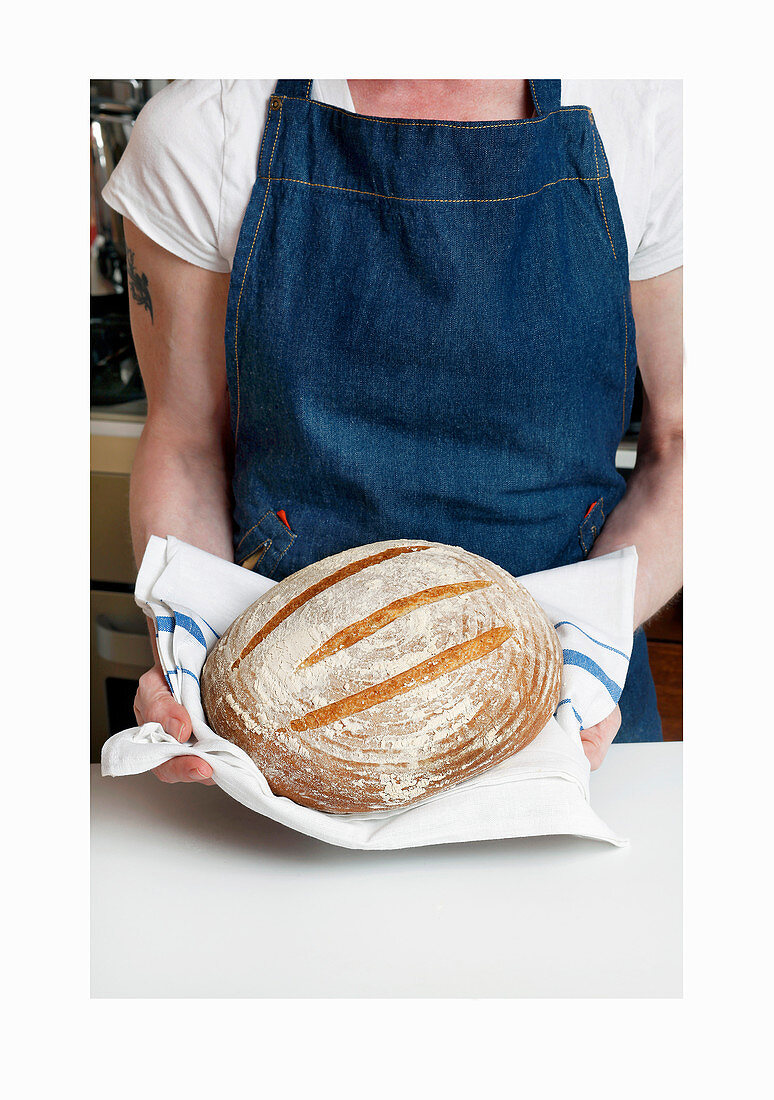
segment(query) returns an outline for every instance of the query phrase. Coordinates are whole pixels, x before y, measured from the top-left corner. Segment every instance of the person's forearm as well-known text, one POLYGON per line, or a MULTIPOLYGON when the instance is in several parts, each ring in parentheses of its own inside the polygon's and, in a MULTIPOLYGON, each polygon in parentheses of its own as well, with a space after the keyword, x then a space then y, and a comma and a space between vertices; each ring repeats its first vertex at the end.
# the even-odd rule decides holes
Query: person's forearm
MULTIPOLYGON (((145 425, 133 462, 130 487, 130 522, 134 555, 138 569, 151 535, 174 536, 227 560, 233 560, 232 528, 230 506, 230 474, 221 449, 186 451, 170 443, 170 437, 163 427, 149 422, 145 425)), ((155 637, 155 624, 150 617, 147 621, 155 665, 162 668, 155 637)))
POLYGON ((174 536, 215 555, 233 562, 230 474, 224 450, 215 443, 212 447, 201 446, 197 448, 175 446, 162 426, 148 422, 140 439, 133 465, 130 490, 130 520, 135 560, 139 568, 150 535, 174 536))
POLYGON ((634 609, 634 627, 638 627, 650 618, 677 593, 682 584, 682 438, 678 436, 670 442, 640 453, 623 498, 608 517, 588 557, 599 556, 630 545, 635 545, 638 553, 638 570, 634 609))

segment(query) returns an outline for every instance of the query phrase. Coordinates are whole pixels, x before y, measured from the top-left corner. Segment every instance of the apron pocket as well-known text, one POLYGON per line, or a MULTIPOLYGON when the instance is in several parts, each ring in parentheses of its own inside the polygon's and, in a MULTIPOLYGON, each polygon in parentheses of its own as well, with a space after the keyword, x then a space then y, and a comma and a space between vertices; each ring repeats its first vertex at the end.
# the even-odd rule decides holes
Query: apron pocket
POLYGON ((599 499, 590 506, 579 527, 579 539, 584 555, 588 554, 605 521, 603 497, 599 499))
POLYGON ((238 564, 267 577, 272 577, 281 559, 297 537, 274 511, 268 510, 243 539, 237 552, 238 564), (249 548, 245 554, 245 547, 249 548))

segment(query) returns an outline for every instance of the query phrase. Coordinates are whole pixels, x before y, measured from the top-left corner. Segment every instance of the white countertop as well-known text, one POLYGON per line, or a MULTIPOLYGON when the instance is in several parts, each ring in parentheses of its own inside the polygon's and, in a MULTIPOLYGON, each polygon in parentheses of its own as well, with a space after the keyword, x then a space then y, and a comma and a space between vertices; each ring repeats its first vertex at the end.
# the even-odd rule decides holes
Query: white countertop
POLYGON ((681 997, 682 984, 682 744, 613 745, 602 768, 592 775, 592 806, 612 828, 632 841, 628 849, 571 837, 537 838, 436 846, 392 852, 350 851, 307 838, 246 809, 215 787, 163 784, 150 775, 107 780, 92 766, 92 995, 96 997, 681 997))

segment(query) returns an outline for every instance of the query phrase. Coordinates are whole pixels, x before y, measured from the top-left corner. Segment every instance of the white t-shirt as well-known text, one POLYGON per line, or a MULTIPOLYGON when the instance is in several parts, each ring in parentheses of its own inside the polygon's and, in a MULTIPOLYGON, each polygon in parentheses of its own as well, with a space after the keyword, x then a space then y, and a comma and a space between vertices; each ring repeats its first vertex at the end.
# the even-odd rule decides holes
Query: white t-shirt
MULTIPOLYGON (((164 248, 191 263, 216 272, 230 272, 241 225, 256 176, 259 145, 275 79, 250 80, 175 80, 153 96, 139 113, 126 150, 102 193, 106 202, 164 248)), ((561 104, 591 107, 608 157, 625 228, 632 280, 648 279, 682 265, 682 81, 673 80, 562 80, 561 104)), ((314 80, 310 97, 336 107, 355 111, 346 80, 314 80)))

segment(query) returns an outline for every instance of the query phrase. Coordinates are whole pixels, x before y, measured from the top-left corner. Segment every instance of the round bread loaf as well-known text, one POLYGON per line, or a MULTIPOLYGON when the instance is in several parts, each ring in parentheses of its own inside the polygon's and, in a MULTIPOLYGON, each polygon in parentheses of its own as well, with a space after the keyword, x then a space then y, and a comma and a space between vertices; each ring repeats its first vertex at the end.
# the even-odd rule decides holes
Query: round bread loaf
POLYGON ((275 585, 235 620, 207 657, 201 677, 202 700, 210 727, 249 754, 264 774, 273 792, 315 809, 338 813, 378 811, 417 802, 494 766, 528 745, 547 724, 559 702, 562 653, 556 631, 528 591, 500 566, 458 547, 418 540, 394 540, 360 546, 310 564, 275 585))

